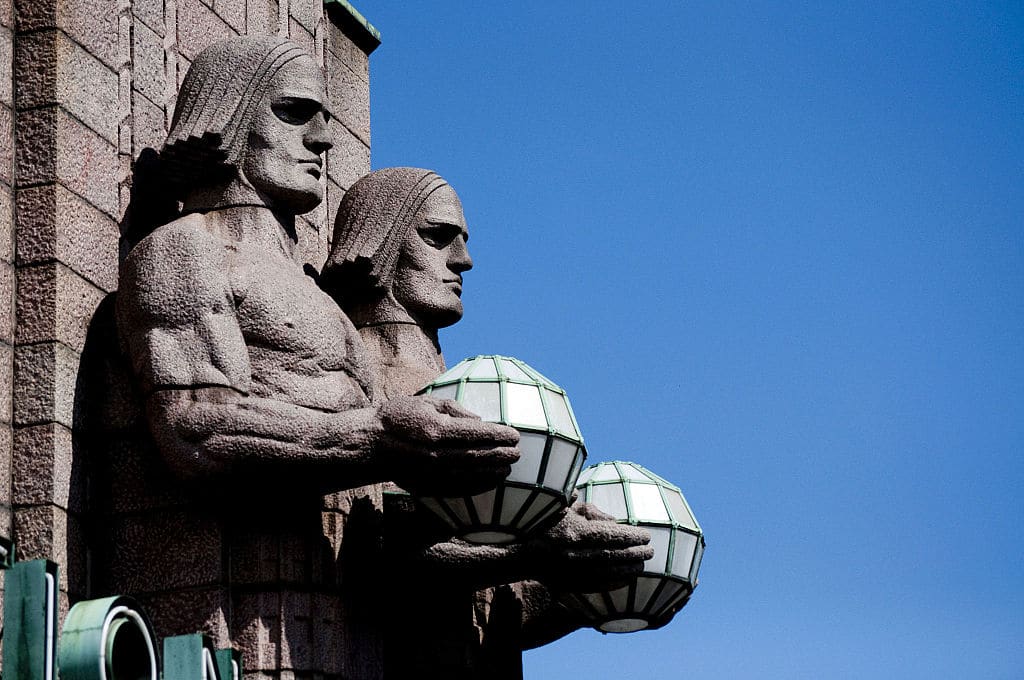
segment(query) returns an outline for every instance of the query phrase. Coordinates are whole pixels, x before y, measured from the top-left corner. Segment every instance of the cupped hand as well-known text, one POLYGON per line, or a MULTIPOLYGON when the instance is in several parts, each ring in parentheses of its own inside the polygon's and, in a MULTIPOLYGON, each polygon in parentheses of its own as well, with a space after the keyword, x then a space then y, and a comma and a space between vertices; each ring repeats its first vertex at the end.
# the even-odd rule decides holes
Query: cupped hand
POLYGON ((382 448, 391 459, 392 479, 416 496, 458 496, 475 494, 493 488, 509 474, 511 466, 520 457, 517 448, 519 434, 515 429, 499 424, 485 422, 455 402, 424 397, 397 397, 382 404, 379 411, 383 427, 382 448))
POLYGON ((647 546, 650 540, 650 534, 643 529, 619 523, 611 516, 604 513, 591 503, 575 502, 557 525, 530 541, 530 551, 541 556, 542 573, 539 580, 550 588, 580 592, 596 592, 620 587, 642 571, 644 561, 653 557, 653 549, 647 546))

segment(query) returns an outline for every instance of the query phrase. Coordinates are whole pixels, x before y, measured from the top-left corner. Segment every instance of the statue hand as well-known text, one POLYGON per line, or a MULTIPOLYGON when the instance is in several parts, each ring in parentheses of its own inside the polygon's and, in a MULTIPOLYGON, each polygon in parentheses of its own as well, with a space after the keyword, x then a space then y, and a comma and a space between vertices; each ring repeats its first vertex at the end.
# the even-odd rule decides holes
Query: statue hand
POLYGON ((541 573, 539 580, 550 588, 580 592, 593 592, 613 589, 625 584, 629 579, 642 571, 644 561, 653 557, 653 549, 647 546, 651 538, 646 530, 619 523, 590 503, 575 502, 569 509, 558 524, 530 542, 530 552, 537 555, 541 573))
POLYGON ((509 474, 510 467, 520 457, 516 448, 519 438, 518 432, 508 426, 485 422, 453 401, 432 399, 428 397, 396 397, 382 404, 379 409, 384 431, 382 447, 392 459, 392 479, 415 495, 448 496, 474 494, 493 488, 509 474))

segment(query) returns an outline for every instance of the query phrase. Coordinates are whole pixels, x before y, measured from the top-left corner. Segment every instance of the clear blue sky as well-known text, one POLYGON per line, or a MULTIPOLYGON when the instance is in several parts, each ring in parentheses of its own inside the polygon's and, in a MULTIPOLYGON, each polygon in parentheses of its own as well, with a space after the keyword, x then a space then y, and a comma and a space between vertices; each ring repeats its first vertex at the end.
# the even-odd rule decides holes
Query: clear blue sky
POLYGON ((527 679, 718 678, 1024 678, 1024 6, 1019 3, 865 2, 429 2, 356 0, 357 7, 382 31, 384 43, 371 58, 373 166, 416 165, 438 169, 463 197, 476 267, 466 278, 466 318, 441 336, 450 363, 476 353, 505 353, 523 359, 567 388, 594 460, 633 459, 682 486, 706 532, 708 545, 700 587, 688 607, 664 630, 619 636, 583 631, 526 656, 527 679))

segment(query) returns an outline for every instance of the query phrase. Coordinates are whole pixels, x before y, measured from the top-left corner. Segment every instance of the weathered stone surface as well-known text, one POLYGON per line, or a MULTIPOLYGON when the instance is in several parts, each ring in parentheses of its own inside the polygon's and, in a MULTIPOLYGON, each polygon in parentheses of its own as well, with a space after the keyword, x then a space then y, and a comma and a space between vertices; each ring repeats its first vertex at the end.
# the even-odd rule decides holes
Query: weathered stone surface
POLYGON ((14 236, 13 189, 8 185, 0 183, 0 262, 14 263, 14 236))
POLYGON ((17 230, 18 246, 17 261, 20 266, 43 263, 58 260, 104 291, 113 291, 117 285, 117 265, 119 230, 116 222, 108 215, 98 210, 80 197, 59 184, 48 184, 19 190, 17 198, 17 230))
POLYGON ((323 12, 322 0, 289 0, 289 10, 290 16, 302 26, 311 36, 315 34, 317 22, 318 18, 322 16, 323 12))
POLYGON ((12 264, 0 261, 0 342, 13 345, 14 339, 14 305, 15 279, 14 268, 12 264))
POLYGON ((17 284, 17 343, 22 344, 58 341, 78 352, 83 348, 90 321, 105 293, 60 263, 49 263, 18 268, 17 284))
POLYGON ((109 179, 118 177, 120 165, 116 146, 104 139, 57 107, 51 106, 24 112, 19 117, 16 160, 19 187, 49 183, 57 181, 115 219, 118 214, 118 201, 117 184, 109 179))
MULTIPOLYGON (((335 58, 365 80, 369 81, 369 60, 367 54, 354 44, 335 23, 329 21, 325 44, 327 50, 335 58)), ((328 65, 331 69, 338 68, 339 64, 329 63, 328 65)))
POLYGON ((132 11, 135 18, 145 24, 149 29, 162 37, 165 33, 164 4, 164 0, 135 0, 132 4, 132 11))
POLYGON ((133 41, 134 53, 132 86, 155 105, 159 105, 162 101, 166 88, 166 75, 165 71, 163 38, 159 35, 144 25, 136 24, 133 33, 133 41))
MULTIPOLYGON (((5 343, 0 343, 0 385, 8 386, 13 386, 13 378, 14 372, 13 365, 14 351, 12 346, 5 343)), ((11 423, 13 420, 12 408, 13 398, 13 391, 12 387, 7 387, 0 390, 0 423, 11 423)))
POLYGON ((115 72, 61 32, 54 29, 19 36, 15 57, 15 74, 18 84, 16 105, 19 110, 57 104, 112 144, 116 144, 120 114, 118 106, 118 78, 115 72))
MULTIPOLYGON (((158 635, 166 635, 167 631, 182 630, 203 632, 210 636, 217 647, 231 646, 232 640, 229 634, 224 610, 222 604, 229 601, 228 588, 217 586, 176 590, 170 593, 142 594, 137 596, 148 615, 158 635)), ((192 555, 174 556, 177 569, 188 570, 191 564, 192 555)), ((250 674, 246 669, 244 677, 249 680, 250 674)))
POLYGON ((57 342, 49 342, 16 347, 14 354, 14 406, 13 421, 15 425, 22 426, 53 422, 57 422, 69 427, 73 427, 76 378, 78 373, 79 357, 76 352, 57 342))
POLYGON ((13 68, 13 33, 10 28, 0 27, 0 103, 10 106, 14 106, 13 95, 13 82, 12 78, 13 68))
POLYGON ((118 68, 118 22, 117 3, 113 0, 94 0, 88 3, 75 0, 15 0, 16 18, 16 29, 19 33, 54 28, 61 29, 72 39, 111 68, 118 68))
POLYGON ((138 93, 133 93, 133 102, 134 156, 138 156, 142 149, 148 148, 159 150, 166 135, 165 116, 163 108, 159 107, 146 98, 138 93))
POLYGON ((215 13, 220 17, 236 32, 240 34, 245 32, 246 26, 246 0, 213 0, 212 7, 215 13))
MULTIPOLYGON (((13 461, 13 431, 9 423, 0 423, 0 514, 8 513, 11 505, 11 485, 13 461)), ((1 534, 9 537, 11 534, 1 534)))
POLYGON ((289 16, 289 39, 296 43, 311 54, 315 52, 315 44, 313 34, 308 30, 298 21, 293 17, 289 16))
MULTIPOLYGON (((351 132, 368 147, 370 146, 370 118, 369 83, 347 67, 339 65, 328 70, 328 88, 332 114, 351 132)), ((331 57, 332 62, 336 59, 331 57)))
POLYGON ((12 109, 5 105, 0 105, 0 181, 8 185, 13 185, 14 159, 14 114, 12 109))
POLYGON ((369 171, 370 163, 370 151, 368 147, 337 121, 332 118, 330 125, 334 146, 327 154, 327 163, 328 177, 344 189, 348 189, 354 182, 369 171))
POLYGON ((47 558, 56 561, 62 570, 61 589, 67 592, 83 592, 79 589, 84 582, 86 566, 85 554, 83 550, 82 529, 81 523, 76 516, 52 504, 36 506, 14 507, 14 533, 17 544, 19 560, 47 558))
POLYGON ((49 423, 41 425, 17 428, 14 434, 13 482, 12 486, 13 502, 17 505, 41 505, 50 504, 75 513, 81 513, 84 509, 83 505, 85 488, 84 465, 74 465, 73 439, 71 430, 61 424, 49 423))
MULTIPOLYGON (((327 213, 331 221, 337 214, 338 208, 344 196, 345 190, 333 179, 328 175, 326 190, 327 213)), ((328 249, 333 240, 333 229, 329 227, 326 231, 328 249)))
MULTIPOLYGON (((178 48, 181 54, 191 61, 203 49, 218 40, 235 35, 235 31, 211 9, 199 0, 177 0, 178 12, 178 48)), ((179 69, 179 73, 183 76, 185 70, 184 66, 179 69)))
POLYGON ((255 36, 266 35, 276 35, 278 31, 279 13, 280 9, 277 0, 247 0, 247 21, 246 34, 255 36))
POLYGON ((221 550, 222 538, 218 524, 207 517, 186 511, 162 510, 143 514, 121 515, 108 519, 113 539, 118 546, 118 559, 109 565, 111 583, 118 591, 127 593, 152 592, 212 585, 221 581, 223 567, 221 550))

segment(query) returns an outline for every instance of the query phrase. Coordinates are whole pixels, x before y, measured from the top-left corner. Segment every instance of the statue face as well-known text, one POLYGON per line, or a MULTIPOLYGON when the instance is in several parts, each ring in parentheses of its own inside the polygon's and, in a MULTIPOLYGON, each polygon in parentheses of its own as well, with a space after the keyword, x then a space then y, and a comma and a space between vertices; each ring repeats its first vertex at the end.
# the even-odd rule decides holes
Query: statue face
POLYGON ((274 75, 259 104, 248 135, 248 143, 240 168, 241 175, 260 195, 270 208, 294 214, 307 213, 323 200, 323 188, 320 183, 323 166, 322 154, 332 146, 328 127, 329 113, 326 108, 325 84, 319 69, 310 58, 303 56, 288 63, 274 75))
POLYGON ((462 316, 462 273, 473 266, 466 245, 468 233, 460 201, 452 188, 445 184, 432 193, 421 206, 402 245, 392 286, 393 297, 415 321, 428 328, 441 328, 456 323, 462 316))

